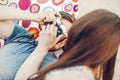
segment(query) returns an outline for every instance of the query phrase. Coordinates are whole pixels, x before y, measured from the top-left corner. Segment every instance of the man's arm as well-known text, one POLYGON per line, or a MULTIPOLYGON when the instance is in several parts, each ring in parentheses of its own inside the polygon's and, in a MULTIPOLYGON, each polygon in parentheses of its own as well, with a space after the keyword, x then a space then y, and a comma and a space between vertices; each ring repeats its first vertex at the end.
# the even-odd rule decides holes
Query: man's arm
POLYGON ((0 5, 0 11, 1 9, 0 16, 0 34, 2 37, 6 37, 6 38, 10 36, 13 31, 14 27, 14 24, 10 21, 7 20, 30 20, 35 21, 39 23, 39 22, 44 21, 44 20, 49 22, 50 21, 55 21, 56 19, 55 15, 59 15, 57 16, 61 17, 59 13, 57 12, 52 12, 48 11, 39 13, 32 13, 21 10, 18 10, 18 9, 5 6, 0 5))
POLYGON ((14 23, 11 21, 9 20, 21 20, 19 19, 24 20, 34 20, 35 19, 35 15, 31 13, 20 10, 13 8, 5 6, 0 5, 0 11, 1 9, 0 16, 0 35, 5 38, 9 37, 12 33, 14 28, 14 23))
POLYGON ((8 38, 12 33, 14 29, 14 23, 12 21, 6 20, 2 20, 4 21, 0 21, 0 36, 4 38, 8 38))
POLYGON ((1 9, 0 16, 0 20, 34 20, 36 16, 32 13, 31 13, 21 10, 14 8, 9 7, 0 5, 0 11, 1 9))
POLYGON ((18 71, 15 77, 15 80, 25 80, 33 74, 37 72, 39 68, 40 64, 41 66, 42 61, 46 55, 48 51, 51 47, 53 47, 54 44, 55 46, 56 41, 57 27, 56 27, 52 25, 51 26, 47 26, 45 30, 45 27, 41 32, 41 34, 37 48, 32 52, 32 53, 26 60, 22 65, 18 71))
POLYGON ((46 55, 48 51, 48 50, 44 48, 46 47, 42 45, 40 46, 38 45, 37 47, 32 53, 26 60, 22 65, 18 71, 15 77, 15 80, 27 80, 27 78, 38 71, 39 67, 42 62, 42 61, 46 55))

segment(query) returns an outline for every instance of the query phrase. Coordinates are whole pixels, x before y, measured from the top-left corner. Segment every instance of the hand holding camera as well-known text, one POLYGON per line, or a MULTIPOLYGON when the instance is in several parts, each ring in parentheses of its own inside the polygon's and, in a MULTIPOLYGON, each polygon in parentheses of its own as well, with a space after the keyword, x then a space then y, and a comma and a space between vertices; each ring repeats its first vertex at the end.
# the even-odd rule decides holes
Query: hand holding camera
MULTIPOLYGON (((56 17, 56 21, 55 26, 58 28, 57 35, 58 36, 62 34, 66 35, 67 36, 66 26, 64 26, 61 22, 59 17, 56 17)), ((52 22, 46 22, 43 24, 47 26, 49 24, 50 25, 54 23, 52 22)))
MULTIPOLYGON (((35 14, 34 21, 40 24, 44 24, 44 22, 49 22, 53 21, 54 24, 56 21, 56 16, 60 18, 61 18, 61 16, 59 12, 55 11, 44 11, 46 12, 37 13, 35 14)), ((31 15, 31 17, 32 17, 32 16, 31 15)))

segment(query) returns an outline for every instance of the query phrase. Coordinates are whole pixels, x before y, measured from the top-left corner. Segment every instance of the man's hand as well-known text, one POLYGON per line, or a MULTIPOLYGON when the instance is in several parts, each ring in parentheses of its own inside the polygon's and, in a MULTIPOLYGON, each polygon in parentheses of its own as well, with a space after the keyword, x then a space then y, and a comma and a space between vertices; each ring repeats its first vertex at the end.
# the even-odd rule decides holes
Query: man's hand
POLYGON ((56 17, 60 17, 61 19, 61 16, 59 12, 54 12, 56 11, 52 12, 54 11, 47 11, 43 12, 35 14, 36 16, 34 19, 35 22, 42 24, 44 24, 44 22, 53 22, 54 25, 56 22, 56 17))
POLYGON ((46 48, 48 50, 53 47, 56 43, 57 29, 58 28, 53 25, 46 25, 48 26, 44 27, 40 33, 40 38, 38 39, 39 43, 38 46, 41 45, 45 47, 43 48, 46 48))

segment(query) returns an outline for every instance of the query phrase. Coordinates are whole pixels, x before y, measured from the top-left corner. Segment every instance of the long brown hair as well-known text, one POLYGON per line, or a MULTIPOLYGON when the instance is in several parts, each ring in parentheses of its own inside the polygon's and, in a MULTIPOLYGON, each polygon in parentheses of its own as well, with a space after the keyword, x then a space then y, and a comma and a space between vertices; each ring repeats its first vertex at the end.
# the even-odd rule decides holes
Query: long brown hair
POLYGON ((94 11, 89 13, 82 17, 74 23, 68 34, 68 39, 66 44, 64 53, 61 56, 59 60, 55 63, 42 69, 34 75, 37 75, 34 78, 30 77, 29 80, 44 80, 46 73, 47 73, 52 70, 56 69, 69 67, 79 65, 83 65, 88 66, 94 69, 95 68, 98 66, 101 66, 102 70, 103 80, 112 80, 112 78, 114 71, 115 59, 117 50, 120 43, 120 18, 115 14, 109 11, 105 10, 96 10, 94 11), (112 66, 109 65, 113 64, 112 65, 112 66))

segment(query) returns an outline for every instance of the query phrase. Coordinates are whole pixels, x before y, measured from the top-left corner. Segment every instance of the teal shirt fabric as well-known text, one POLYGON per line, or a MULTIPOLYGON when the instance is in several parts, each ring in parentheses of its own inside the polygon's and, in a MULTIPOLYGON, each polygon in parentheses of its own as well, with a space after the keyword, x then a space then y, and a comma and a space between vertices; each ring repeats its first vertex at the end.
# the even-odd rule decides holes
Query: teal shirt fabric
MULTIPOLYGON (((31 38, 29 33, 22 27, 17 25, 16 24, 14 30, 12 34, 9 38, 5 39, 6 43, 5 41, 6 44, 2 47, 0 49, 0 80, 14 80, 16 74, 18 70, 23 63, 27 58, 34 50, 36 47, 38 43, 39 42, 31 38)), ((47 65, 51 64, 57 60, 57 57, 53 56, 54 55, 47 54, 42 63, 40 67, 41 68, 47 65)))

